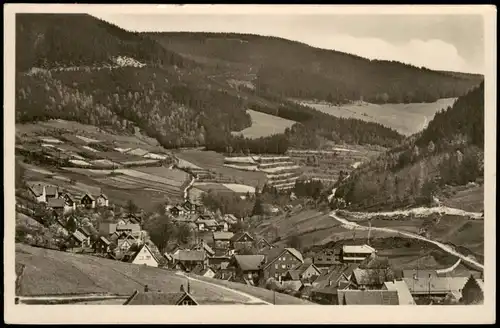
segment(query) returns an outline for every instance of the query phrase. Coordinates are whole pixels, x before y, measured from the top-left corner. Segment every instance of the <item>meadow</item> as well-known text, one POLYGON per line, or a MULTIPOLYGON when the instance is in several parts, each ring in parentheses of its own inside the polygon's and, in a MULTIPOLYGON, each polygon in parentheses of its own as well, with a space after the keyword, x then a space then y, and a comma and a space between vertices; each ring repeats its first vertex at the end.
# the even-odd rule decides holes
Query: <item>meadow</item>
POLYGON ((241 131, 235 132, 231 132, 235 135, 242 135, 247 138, 258 138, 263 137, 270 136, 274 134, 279 134, 284 132, 286 128, 289 128, 297 122, 279 117, 259 112, 252 110, 247 110, 247 113, 251 116, 252 124, 250 127, 246 128, 241 131))
POLYGON ((427 123, 431 121, 435 113, 442 109, 446 109, 453 104, 456 98, 444 98, 432 103, 387 104, 373 104, 364 102, 340 106, 324 103, 317 103, 309 101, 297 101, 300 103, 320 111, 337 117, 348 118, 354 118, 366 121, 379 123, 383 125, 394 129, 404 135, 411 135, 424 129, 427 123))

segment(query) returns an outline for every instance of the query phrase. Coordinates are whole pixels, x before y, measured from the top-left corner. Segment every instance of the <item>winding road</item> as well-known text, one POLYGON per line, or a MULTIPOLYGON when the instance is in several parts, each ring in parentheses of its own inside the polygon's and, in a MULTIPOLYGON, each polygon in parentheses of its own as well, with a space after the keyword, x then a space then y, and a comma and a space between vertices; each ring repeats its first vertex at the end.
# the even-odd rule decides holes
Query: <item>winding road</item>
MULTIPOLYGON (((440 242, 434 240, 428 239, 422 236, 413 233, 401 231, 389 228, 381 227, 373 227, 372 225, 371 230, 373 230, 394 233, 410 238, 421 240, 435 245, 442 249, 444 251, 448 253, 457 257, 463 261, 471 264, 483 270, 484 270, 484 266, 480 263, 475 260, 456 251, 451 247, 440 242)), ((360 225, 356 223, 337 216, 336 210, 329 215, 334 219, 338 221, 343 224, 345 228, 350 229, 366 230, 370 229, 369 227, 360 225)))

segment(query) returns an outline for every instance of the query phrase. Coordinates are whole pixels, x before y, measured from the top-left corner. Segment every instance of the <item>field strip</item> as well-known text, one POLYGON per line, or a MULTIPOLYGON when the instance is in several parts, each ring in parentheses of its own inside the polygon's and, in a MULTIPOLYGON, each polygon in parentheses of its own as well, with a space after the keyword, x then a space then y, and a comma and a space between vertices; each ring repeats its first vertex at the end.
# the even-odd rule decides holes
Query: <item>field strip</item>
POLYGON ((407 210, 399 210, 388 212, 348 212, 350 216, 360 219, 366 219, 379 216, 386 216, 388 217, 402 215, 406 216, 410 215, 421 216, 427 216, 433 214, 454 215, 468 217, 479 220, 483 220, 482 213, 476 212, 469 212, 462 210, 445 206, 440 206, 436 207, 432 207, 428 208, 424 207, 420 207, 407 210))
POLYGON ((232 292, 239 295, 247 298, 251 301, 247 302, 250 304, 259 304, 272 305, 272 304, 263 300, 246 293, 228 288, 220 285, 208 282, 191 277, 184 274, 180 272, 176 272, 177 275, 185 277, 190 280, 192 280, 201 283, 210 285, 224 290, 232 292))
MULTIPOLYGON (((428 242, 433 244, 437 246, 446 252, 459 258, 464 261, 484 270, 484 266, 478 262, 456 251, 449 246, 442 243, 434 240, 428 239, 424 237, 413 233, 405 232, 399 230, 381 227, 373 227, 372 225, 371 230, 387 232, 392 233, 396 233, 403 236, 428 242)), ((370 229, 369 227, 360 225, 356 223, 343 218, 338 217, 335 211, 329 215, 334 219, 342 223, 346 229, 350 229, 349 228, 353 229, 366 230, 370 229)))

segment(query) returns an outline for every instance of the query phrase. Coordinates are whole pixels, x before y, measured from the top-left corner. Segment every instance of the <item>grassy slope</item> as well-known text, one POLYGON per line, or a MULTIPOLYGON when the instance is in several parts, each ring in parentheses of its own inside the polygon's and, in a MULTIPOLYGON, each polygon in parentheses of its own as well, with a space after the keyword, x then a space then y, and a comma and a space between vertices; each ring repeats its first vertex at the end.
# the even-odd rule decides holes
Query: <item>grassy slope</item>
POLYGON ((287 305, 291 304, 298 305, 313 305, 313 303, 304 300, 285 294, 279 293, 275 293, 275 294, 271 291, 266 289, 234 282, 227 281, 205 277, 201 277, 192 275, 197 279, 220 285, 226 287, 246 293, 252 295, 270 303, 276 302, 275 305, 287 305))
MULTIPOLYGON (((145 284, 152 290, 159 290, 172 292, 180 290, 180 284, 186 284, 186 279, 178 276, 172 272, 156 268, 142 266, 93 257, 31 247, 26 245, 16 244, 16 263, 25 264, 25 269, 21 283, 20 295, 24 296, 47 295, 62 295, 96 293, 107 293, 119 295, 130 295, 136 290, 143 290, 145 284)), ((205 304, 224 303, 228 301, 235 303, 246 303, 246 298, 237 294, 197 282, 191 282, 191 288, 195 298, 205 304)))
POLYGON ((327 104, 317 104, 310 102, 302 102, 302 104, 309 106, 328 114, 339 117, 360 119, 366 121, 379 123, 396 130, 405 135, 410 135, 422 130, 425 126, 433 117, 436 112, 454 104, 455 98, 447 98, 431 103, 388 104, 380 105, 367 103, 339 106, 335 106, 327 104))
POLYGON ((252 110, 248 110, 247 113, 251 115, 252 124, 250 127, 246 128, 241 131, 237 132, 233 132, 233 134, 238 135, 242 135, 247 138, 256 138, 269 136, 275 134, 279 134, 284 132, 286 128, 290 128, 296 122, 278 117, 276 116, 270 115, 252 110))

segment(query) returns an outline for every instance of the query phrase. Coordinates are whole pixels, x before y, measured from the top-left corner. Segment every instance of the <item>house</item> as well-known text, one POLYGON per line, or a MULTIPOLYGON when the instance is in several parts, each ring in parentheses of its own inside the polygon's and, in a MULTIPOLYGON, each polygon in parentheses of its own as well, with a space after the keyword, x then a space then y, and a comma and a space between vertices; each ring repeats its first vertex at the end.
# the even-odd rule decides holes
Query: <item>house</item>
POLYGON ((341 258, 342 262, 347 263, 354 263, 361 262, 370 255, 375 252, 375 249, 366 244, 364 245, 343 245, 341 254, 341 258))
POLYGON ((99 207, 107 207, 109 206, 109 202, 108 198, 105 194, 101 193, 96 199, 96 205, 99 207))
POLYGON ((225 232, 229 231, 229 224, 227 222, 223 221, 220 222, 219 221, 216 229, 217 231, 221 231, 225 232))
POLYGON ((64 202, 64 207, 63 212, 66 213, 76 210, 76 202, 72 196, 68 193, 60 193, 59 195, 59 199, 62 199, 64 202))
POLYGON ((282 280, 299 280, 306 284, 311 284, 316 278, 320 276, 321 270, 311 263, 304 262, 295 267, 287 272, 282 280))
POLYGON ((483 279, 479 279, 471 275, 467 281, 462 289, 462 303, 467 305, 474 304, 483 304, 484 298, 484 283, 483 279))
POLYGON ((179 206, 173 206, 168 209, 171 214, 175 217, 177 217, 181 215, 184 215, 184 210, 179 206))
POLYGON ((325 288, 331 286, 336 286, 340 282, 350 282, 353 271, 358 267, 357 264, 336 264, 325 270, 320 274, 312 284, 314 288, 320 289, 325 288))
POLYGON ((140 233, 141 229, 140 225, 138 224, 134 224, 128 223, 130 224, 117 224, 115 228, 117 232, 122 233, 120 232, 124 232, 132 234, 136 234, 140 233))
POLYGON ((423 300, 433 299, 436 303, 442 301, 451 293, 457 295, 461 295, 464 286, 469 278, 467 277, 435 277, 432 276, 428 277, 403 278, 409 289, 413 297, 418 305, 423 300))
POLYGON ((113 237, 117 235, 112 236, 112 240, 116 240, 116 246, 115 253, 123 253, 123 254, 129 251, 129 250, 133 245, 137 243, 137 240, 132 236, 128 234, 124 233, 123 234, 119 234, 117 238, 113 237))
POLYGON ((38 183, 36 184, 28 184, 28 189, 37 202, 46 202, 46 192, 45 185, 43 185, 38 183))
POLYGON ((59 198, 59 193, 58 188, 57 186, 47 185, 49 186, 45 186, 45 191, 46 199, 47 201, 52 198, 59 198))
POLYGON ((80 201, 81 205, 87 208, 95 208, 95 199, 91 194, 87 193, 82 197, 80 201))
POLYGON ((236 224, 239 220, 235 215, 231 214, 225 214, 222 219, 230 225, 236 224))
POLYGON ((338 293, 343 290, 350 289, 351 285, 350 281, 343 280, 339 280, 334 283, 331 279, 327 285, 319 287, 312 287, 310 295, 310 299, 319 304, 338 305, 338 293))
POLYGON ((356 268, 353 272, 350 279, 354 286, 355 286, 360 290, 379 290, 383 288, 385 282, 390 281, 394 281, 396 278, 394 271, 391 269, 364 269, 356 268))
POLYGON ((76 232, 79 232, 85 238, 84 245, 86 247, 90 247, 91 242, 91 238, 92 234, 91 233, 87 228, 84 227, 80 227, 76 229, 76 232))
POLYGON ((262 267, 265 263, 265 255, 234 255, 229 263, 228 268, 234 271, 235 275, 239 280, 241 282, 248 282, 253 285, 257 285, 259 281, 262 277, 262 267))
POLYGON ((229 248, 231 244, 231 239, 233 238, 234 234, 231 232, 219 232, 215 231, 213 233, 214 247, 220 249, 229 249, 229 248))
POLYGON ((275 248, 262 252, 265 256, 265 264, 263 267, 263 275, 265 280, 272 278, 281 281, 282 278, 286 273, 289 270, 304 262, 302 255, 300 252, 293 248, 275 248))
POLYGON ((387 290, 350 290, 338 290, 338 304, 341 305, 400 305, 397 291, 387 290))
POLYGON ((196 266, 200 266, 204 269, 208 263, 208 258, 205 252, 203 251, 184 250, 180 250, 177 254, 172 255, 174 262, 174 267, 177 269, 181 269, 189 272, 193 270, 196 266))
POLYGON ((196 213, 196 208, 194 204, 189 200, 186 200, 182 205, 182 207, 185 213, 190 214, 192 214, 196 213))
POLYGON ((208 260, 208 265, 212 267, 221 267, 228 264, 230 262, 231 258, 232 257, 226 254, 216 254, 214 255, 209 257, 208 260))
POLYGON ((313 262, 316 266, 317 267, 321 269, 326 268, 328 268, 336 264, 340 263, 339 261, 340 249, 327 249, 322 251, 315 254, 313 258, 313 262))
POLYGON ((60 198, 48 198, 47 201, 47 207, 58 211, 64 212, 65 206, 65 200, 60 198))
POLYGON ((233 235, 230 241, 232 248, 236 250, 239 250, 247 248, 248 249, 252 248, 254 244, 254 237, 253 237, 247 232, 240 232, 233 235))
POLYGON ((123 259, 129 263, 149 266, 154 267, 158 267, 160 260, 156 257, 147 244, 143 244, 139 249, 133 252, 127 254, 123 259))
POLYGON ((197 301, 193 297, 192 295, 187 292, 172 292, 168 293, 158 292, 141 292, 135 291, 133 295, 123 304, 126 305, 198 305, 197 301))
POLYGON ((77 230, 71 234, 69 236, 67 240, 66 247, 69 249, 81 249, 85 247, 86 245, 87 240, 86 236, 81 233, 81 232, 77 230))
POLYGON ((267 241, 266 239, 262 238, 257 242, 257 247, 259 251, 273 248, 272 244, 267 241))
POLYGON ((213 219, 207 220, 201 220, 199 219, 195 221, 195 223, 197 226, 199 231, 206 231, 204 230, 213 231, 217 231, 218 225, 217 221, 213 219))
POLYGON ((110 252, 111 251, 110 248, 111 243, 108 239, 103 236, 101 236, 93 243, 94 252, 100 254, 106 254, 110 252))
POLYGON ((211 257, 215 255, 215 251, 204 241, 202 241, 194 247, 193 250, 199 250, 204 251, 206 252, 208 257, 211 257))
POLYGON ((212 268, 208 267, 208 266, 204 268, 200 266, 198 266, 192 271, 191 272, 199 276, 208 277, 208 278, 212 278, 215 276, 215 272, 212 268))
POLYGON ((398 297, 399 305, 415 305, 415 302, 412 296, 408 287, 404 281, 400 280, 400 281, 396 280, 395 281, 389 282, 384 282, 384 287, 381 289, 386 290, 395 291, 398 293, 398 297))

